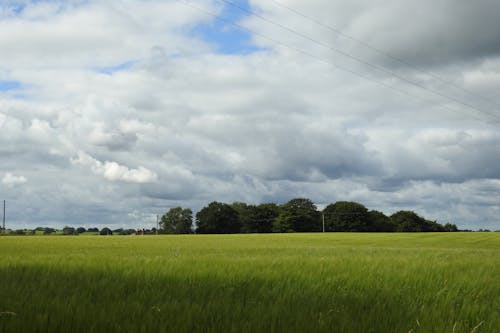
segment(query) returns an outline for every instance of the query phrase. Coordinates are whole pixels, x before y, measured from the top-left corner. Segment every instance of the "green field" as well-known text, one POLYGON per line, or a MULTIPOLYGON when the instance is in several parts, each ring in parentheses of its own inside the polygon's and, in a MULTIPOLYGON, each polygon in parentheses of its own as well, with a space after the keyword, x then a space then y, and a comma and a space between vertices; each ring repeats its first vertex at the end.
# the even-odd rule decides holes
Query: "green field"
POLYGON ((0 237, 0 332, 344 332, 500 332, 500 233, 378 234, 345 234, 200 235, 180 236, 56 236, 0 237))

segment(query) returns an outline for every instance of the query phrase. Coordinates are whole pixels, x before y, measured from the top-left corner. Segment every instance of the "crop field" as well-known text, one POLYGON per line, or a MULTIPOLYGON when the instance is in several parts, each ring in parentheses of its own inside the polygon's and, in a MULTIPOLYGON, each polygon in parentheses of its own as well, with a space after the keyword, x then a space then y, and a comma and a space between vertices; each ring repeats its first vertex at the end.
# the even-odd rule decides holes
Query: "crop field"
POLYGON ((359 234, 343 233, 321 234, 306 234, 149 236, 62 236, 0 237, 0 332, 388 332, 500 332, 500 233, 359 234))

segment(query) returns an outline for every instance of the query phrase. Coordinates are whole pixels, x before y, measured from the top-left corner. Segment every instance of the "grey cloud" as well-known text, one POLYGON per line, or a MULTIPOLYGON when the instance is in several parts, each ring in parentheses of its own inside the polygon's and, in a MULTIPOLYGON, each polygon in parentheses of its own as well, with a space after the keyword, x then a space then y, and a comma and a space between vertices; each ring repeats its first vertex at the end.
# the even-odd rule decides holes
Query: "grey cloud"
MULTIPOLYGON (((61 51, 62 63, 50 52, 40 55, 38 49, 30 48, 30 39, 21 32, 16 36, 24 50, 14 48, 0 56, 1 66, 8 67, 9 78, 30 84, 30 94, 21 100, 9 95, 0 95, 0 178, 9 172, 15 177, 25 177, 27 181, 19 186, 2 186, 2 192, 12 205, 11 223, 19 225, 154 226, 156 216, 170 207, 180 205, 198 210, 211 201, 284 202, 294 197, 309 197, 321 206, 339 200, 354 200, 389 214, 399 209, 413 209, 427 217, 457 223, 462 227, 498 227, 499 165, 498 125, 480 115, 477 120, 463 107, 442 99, 410 89, 431 102, 417 101, 287 49, 272 47, 252 54, 231 56, 212 53, 207 41, 200 41, 185 33, 191 27, 210 18, 184 10, 180 18, 163 14, 173 4, 153 1, 145 5, 132 1, 127 3, 133 16, 128 18, 114 11, 113 5, 94 3, 53 16, 38 24, 49 30, 60 29, 63 21, 75 16, 88 19, 102 28, 101 22, 117 22, 113 30, 105 30, 103 39, 91 45, 85 31, 78 35, 83 58, 72 58, 75 44, 61 51), (100 65, 113 65, 138 57, 137 64, 108 76, 88 69, 100 65), (142 40, 135 44, 138 31, 128 25, 129 19, 137 21, 142 40), (90 54, 98 48, 96 64, 90 54), (116 40, 103 46, 108 36, 116 40), (89 158, 77 159, 81 151, 89 158)), ((466 33, 463 43, 457 39, 444 50, 425 46, 435 43, 428 27, 414 25, 411 34, 391 28, 402 20, 396 13, 418 5, 428 20, 433 9, 440 13, 451 4, 443 2, 432 7, 428 1, 418 4, 403 2, 376 3, 316 0, 308 2, 289 2, 294 6, 304 5, 314 14, 392 52, 399 48, 408 53, 398 55, 407 60, 418 50, 421 65, 430 65, 453 82, 465 82, 468 89, 487 95, 496 92, 500 76, 499 61, 492 58, 479 63, 478 58, 496 53, 479 47, 476 56, 459 49, 474 46, 466 33), (459 54, 449 57, 452 67, 437 61, 453 50, 459 54), (373 27, 389 27, 390 38, 373 27)), ((443 16, 442 27, 454 27, 457 35, 467 29, 480 30, 479 25, 495 26, 488 18, 474 26, 456 26, 456 20, 474 16, 496 4, 480 2, 475 13, 462 13, 456 17, 443 16)), ((0 32, 6 34, 18 25, 33 26, 18 16, 14 25, 2 22, 0 32)), ((297 28, 328 38, 332 36, 297 20, 297 28)), ((261 24, 259 31, 281 38, 281 34, 261 24)), ((284 22, 293 19, 275 9, 270 13, 284 22)), ((261 9, 271 11, 269 1, 251 1, 261 9)), ((54 41, 42 36, 44 48, 54 41)), ((387 84, 398 86, 398 82, 381 77, 387 84)), ((486 34, 482 43, 494 37, 486 34)))
POLYGON ((92 133, 90 139, 90 143, 99 146, 105 147, 110 150, 130 150, 137 140, 137 135, 133 133, 92 133))
MULTIPOLYGON (((261 0, 251 1, 262 10, 264 14, 276 21, 305 33, 320 41, 329 43, 363 59, 396 67, 407 66, 399 62, 396 62, 376 51, 335 32, 340 31, 404 62, 424 67, 448 66, 452 64, 483 60, 500 55, 500 23, 496 15, 500 10, 500 4, 493 0, 482 0, 473 2, 448 0, 440 1, 425 0, 416 2, 408 0, 390 1, 372 1, 360 0, 347 2, 340 0, 326 2, 320 1, 311 1, 306 3, 292 0, 284 1, 285 5, 289 6, 334 28, 335 31, 316 24, 272 3, 261 0)), ((253 17, 248 24, 256 28, 264 23, 253 17)), ((287 35, 282 31, 272 28, 282 35, 287 35)), ((297 35, 289 39, 297 41, 297 35)))

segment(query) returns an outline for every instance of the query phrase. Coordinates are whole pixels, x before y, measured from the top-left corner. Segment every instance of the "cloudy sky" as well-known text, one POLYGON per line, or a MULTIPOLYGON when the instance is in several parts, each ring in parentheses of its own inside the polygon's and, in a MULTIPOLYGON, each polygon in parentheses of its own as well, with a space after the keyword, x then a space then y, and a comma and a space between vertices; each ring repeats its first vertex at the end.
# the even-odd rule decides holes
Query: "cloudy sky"
POLYGON ((156 217, 177 204, 197 210, 212 201, 285 202, 295 197, 308 197, 320 207, 339 200, 353 200, 388 214, 408 208, 430 219, 455 223, 460 227, 500 229, 500 19, 500 2, 493 0, 462 1, 452 0, 247 0, 111 0, 101 1, 67 0, 0 1, 0 199, 7 200, 7 226, 12 228, 62 225, 147 227, 155 225, 156 217))

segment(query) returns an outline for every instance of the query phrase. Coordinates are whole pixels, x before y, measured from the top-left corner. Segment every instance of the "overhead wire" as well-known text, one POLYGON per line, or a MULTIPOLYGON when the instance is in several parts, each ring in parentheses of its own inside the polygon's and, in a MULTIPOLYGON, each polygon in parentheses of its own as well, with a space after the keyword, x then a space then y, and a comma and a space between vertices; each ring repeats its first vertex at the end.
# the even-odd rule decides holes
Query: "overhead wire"
MULTIPOLYGON (((220 14, 209 11, 202 7, 198 6, 187 0, 175 0, 178 2, 213 17, 217 20, 223 22, 240 30, 248 32, 256 36, 260 37, 280 46, 284 47, 307 56, 321 62, 340 70, 344 71, 376 84, 397 92, 401 94, 427 104, 432 103, 432 101, 422 97, 407 92, 394 86, 360 73, 349 68, 344 67, 319 57, 314 54, 299 48, 284 43, 274 38, 268 36, 246 27, 231 20, 221 17, 220 14)), ((480 113, 484 113, 500 122, 500 117, 495 114, 487 112, 465 104, 460 101, 456 101, 456 103, 466 106, 480 113)), ((447 105, 440 104, 437 107, 455 112, 458 110, 447 105)), ((468 113, 468 115, 480 121, 485 121, 476 115, 468 113)), ((224 2, 227 0, 219 0, 224 2)), ((443 95, 442 97, 448 98, 443 95)))
POLYGON ((276 0, 268 0, 271 2, 301 17, 327 29, 337 34, 338 35, 355 42, 391 60, 414 70, 415 72, 429 76, 442 83, 460 90, 472 96, 483 100, 500 109, 500 105, 497 101, 472 91, 450 81, 445 79, 434 73, 420 68, 418 66, 393 55, 358 38, 352 36, 345 33, 341 30, 323 22, 315 17, 305 14, 300 11, 281 2, 276 0))
POLYGON ((306 39, 322 47, 337 53, 385 74, 396 78, 406 83, 414 86, 435 95, 481 113, 487 114, 492 117, 500 121, 500 115, 483 110, 478 108, 473 105, 429 88, 424 85, 407 78, 399 74, 378 65, 369 62, 356 56, 325 43, 278 22, 276 22, 256 12, 230 0, 216 0, 218 1, 239 9, 240 10, 250 16, 254 16, 263 21, 273 25, 298 36, 304 39, 306 39))

